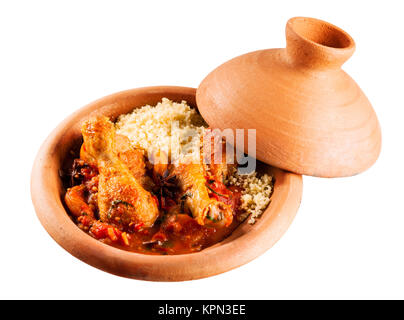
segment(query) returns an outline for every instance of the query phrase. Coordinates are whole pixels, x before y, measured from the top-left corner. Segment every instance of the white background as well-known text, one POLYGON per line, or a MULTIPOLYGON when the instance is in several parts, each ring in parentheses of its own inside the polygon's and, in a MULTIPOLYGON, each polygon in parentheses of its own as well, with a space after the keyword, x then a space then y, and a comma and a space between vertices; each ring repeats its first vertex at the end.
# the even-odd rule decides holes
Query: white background
POLYGON ((0 51, 1 161, 0 298, 57 298, 190 299, 349 298, 404 298, 404 188, 403 159, 404 118, 403 87, 404 24, 399 1, 170 1, 0 1, 0 51), (78 108, 100 97, 120 90, 149 85, 173 85, 196 86, 216 66, 237 55, 262 48, 285 47, 284 30, 286 21, 292 16, 309 16, 326 20, 347 30, 356 41, 357 50, 344 68, 360 85, 374 106, 382 127, 383 139, 382 153, 376 164, 366 172, 351 178, 327 179, 304 177, 303 201, 293 224, 281 240, 270 250, 249 264, 221 275, 202 280, 178 283, 156 283, 125 279, 102 272, 76 259, 56 244, 44 230, 37 219, 30 198, 30 172, 35 155, 44 139, 58 123, 78 108))

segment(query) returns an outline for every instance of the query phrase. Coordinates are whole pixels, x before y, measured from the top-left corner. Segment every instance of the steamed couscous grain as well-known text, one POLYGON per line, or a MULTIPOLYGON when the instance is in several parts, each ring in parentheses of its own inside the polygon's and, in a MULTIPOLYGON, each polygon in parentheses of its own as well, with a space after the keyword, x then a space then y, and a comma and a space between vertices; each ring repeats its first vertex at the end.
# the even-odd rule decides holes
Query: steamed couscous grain
POLYGON ((248 174, 239 174, 235 169, 228 181, 229 185, 234 185, 242 189, 241 204, 240 208, 245 212, 238 217, 241 221, 249 217, 248 223, 253 224, 257 221, 255 220, 260 217, 270 202, 270 198, 273 190, 273 180, 272 176, 265 174, 259 177, 258 178, 256 170, 248 174))
POLYGON ((160 150, 164 151, 169 157, 171 162, 188 160, 198 162, 200 158, 200 142, 207 125, 203 119, 196 110, 192 108, 184 101, 177 103, 165 98, 155 106, 147 105, 136 109, 131 113, 120 116, 116 124, 117 133, 127 136, 130 140, 133 146, 144 149, 150 155, 154 152, 160 150))

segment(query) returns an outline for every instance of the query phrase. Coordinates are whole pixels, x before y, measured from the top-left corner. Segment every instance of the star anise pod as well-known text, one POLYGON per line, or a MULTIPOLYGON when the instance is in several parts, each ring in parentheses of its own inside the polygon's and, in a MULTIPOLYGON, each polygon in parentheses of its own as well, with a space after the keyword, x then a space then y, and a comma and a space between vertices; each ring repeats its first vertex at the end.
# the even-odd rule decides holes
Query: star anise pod
POLYGON ((154 177, 156 188, 155 194, 159 196, 161 200, 161 198, 165 198, 174 199, 175 197, 176 192, 178 191, 178 187, 177 178, 175 174, 170 174, 169 170, 165 170, 163 174, 164 175, 157 175, 154 177))

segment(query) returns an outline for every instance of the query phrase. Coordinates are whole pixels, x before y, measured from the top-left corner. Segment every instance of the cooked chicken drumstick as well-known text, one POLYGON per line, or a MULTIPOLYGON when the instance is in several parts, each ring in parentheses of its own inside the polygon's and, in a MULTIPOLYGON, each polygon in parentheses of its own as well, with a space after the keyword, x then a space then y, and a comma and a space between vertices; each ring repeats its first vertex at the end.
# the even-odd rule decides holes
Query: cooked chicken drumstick
POLYGON ((227 155, 227 148, 234 148, 229 145, 227 145, 225 141, 221 139, 218 142, 213 133, 208 130, 202 140, 201 157, 205 172, 213 178, 218 181, 223 182, 227 179, 231 171, 236 167, 235 162, 235 153, 233 152, 227 155))
MULTIPOLYGON (((149 191, 152 189, 153 185, 152 179, 146 174, 146 162, 144 152, 143 150, 135 148, 130 144, 130 140, 125 136, 116 133, 114 141, 114 149, 118 157, 122 162, 129 170, 135 178, 145 189, 149 191)), ((83 143, 80 150, 80 158, 89 164, 97 165, 97 161, 90 156, 85 148, 85 144, 83 143)))
POLYGON ((184 194, 185 203, 192 213, 193 216, 200 225, 222 225, 226 226, 230 225, 233 219, 232 211, 230 207, 222 202, 210 198, 208 192, 206 185, 206 181, 203 172, 203 168, 202 164, 181 164, 174 169, 174 174, 178 179, 180 187, 184 194))
POLYGON ((106 117, 101 117, 86 121, 82 127, 82 133, 84 141, 84 148, 89 157, 96 161, 99 170, 98 203, 100 220, 116 225, 125 227, 135 224, 141 224, 145 227, 151 227, 154 223, 159 214, 157 203, 150 193, 144 189, 140 183, 133 174, 133 168, 129 169, 118 156, 114 146, 115 142, 115 131, 113 123, 106 117))

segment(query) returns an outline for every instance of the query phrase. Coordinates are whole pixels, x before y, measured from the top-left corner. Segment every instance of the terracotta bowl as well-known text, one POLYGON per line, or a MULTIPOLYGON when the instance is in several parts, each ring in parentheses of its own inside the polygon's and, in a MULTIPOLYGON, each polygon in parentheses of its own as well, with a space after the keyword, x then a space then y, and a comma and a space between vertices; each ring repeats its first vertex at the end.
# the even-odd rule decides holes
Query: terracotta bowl
POLYGON ((55 241, 74 256, 93 266, 116 275, 137 279, 159 281, 179 281, 196 279, 215 275, 233 269, 250 261, 269 249, 284 233, 294 218, 300 203, 302 191, 302 177, 298 175, 265 165, 263 170, 272 173, 276 180, 271 203, 260 219, 253 226, 243 222, 229 237, 213 246, 196 253, 172 256, 156 256, 127 252, 99 242, 79 229, 69 217, 63 203, 64 189, 58 172, 69 153, 81 140, 80 128, 82 121, 91 115, 100 114, 106 115, 115 119, 118 115, 129 112, 135 108, 148 104, 154 105, 164 97, 177 101, 186 100, 191 106, 196 107, 194 88, 161 86, 134 89, 116 93, 100 99, 80 109, 65 120, 52 132, 43 144, 34 163, 31 180, 31 195, 38 218, 47 231, 55 241))

